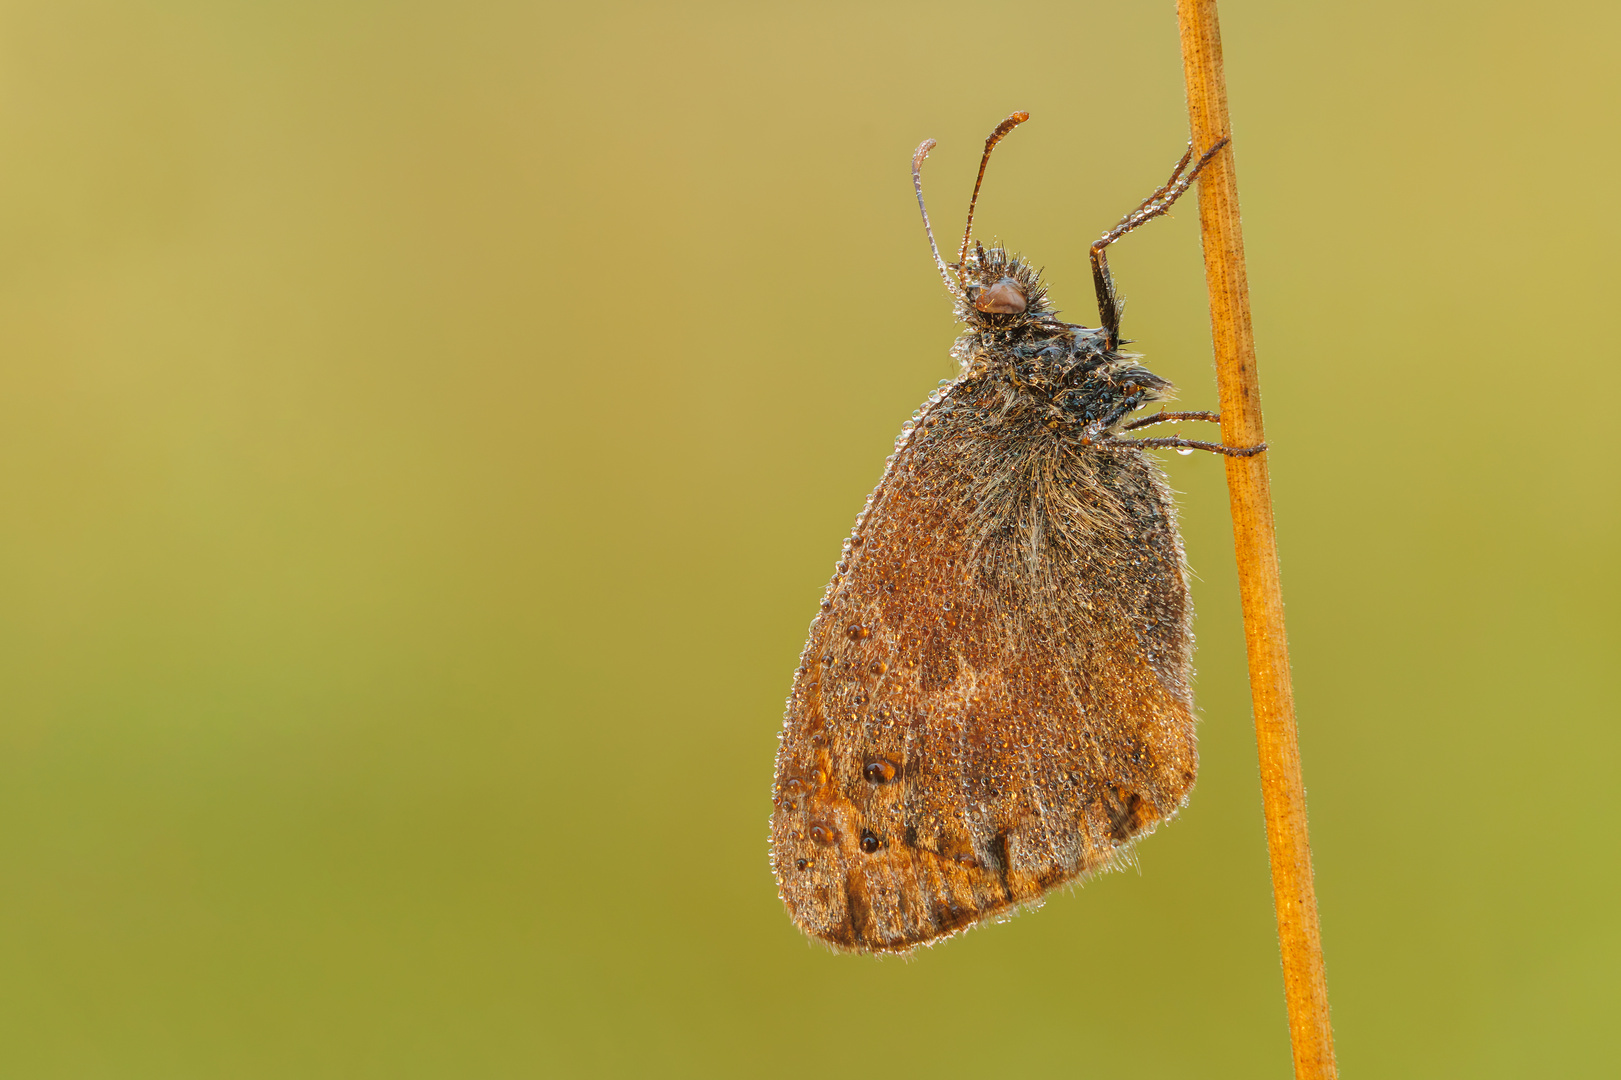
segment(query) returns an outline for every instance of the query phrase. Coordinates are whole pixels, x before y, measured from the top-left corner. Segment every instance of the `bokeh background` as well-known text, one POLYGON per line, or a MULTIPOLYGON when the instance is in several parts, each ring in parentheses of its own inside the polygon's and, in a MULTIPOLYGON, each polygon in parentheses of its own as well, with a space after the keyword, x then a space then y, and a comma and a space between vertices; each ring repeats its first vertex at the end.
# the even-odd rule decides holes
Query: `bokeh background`
MULTIPOLYGON (((924 136, 940 140, 925 179, 944 235, 959 221, 982 138, 1009 111, 1033 112, 991 164, 980 228, 1043 261, 1070 317, 1094 318, 1084 245, 1162 179, 1187 139, 1172 4, 118 3, 0 3, 0 1074, 19 1077, 1003 1076, 1288 1076, 1289 1063, 1221 465, 1169 455, 1197 584, 1203 772, 1188 810, 1140 848, 1142 865, 905 961, 836 956, 804 941, 782 913, 765 858, 772 756, 791 670, 838 549, 903 420, 951 369, 952 321, 912 204, 907 158, 924 136)), ((1321 6, 1230 0, 1222 10, 1330 985, 1345 1075, 1399 1077, 1597 1075, 1617 1056, 1618 467, 1615 442, 1619 9, 1605 3, 1395 2, 1321 6)), ((1193 409, 1215 404, 1197 225, 1191 204, 1116 249, 1130 333, 1193 409)))

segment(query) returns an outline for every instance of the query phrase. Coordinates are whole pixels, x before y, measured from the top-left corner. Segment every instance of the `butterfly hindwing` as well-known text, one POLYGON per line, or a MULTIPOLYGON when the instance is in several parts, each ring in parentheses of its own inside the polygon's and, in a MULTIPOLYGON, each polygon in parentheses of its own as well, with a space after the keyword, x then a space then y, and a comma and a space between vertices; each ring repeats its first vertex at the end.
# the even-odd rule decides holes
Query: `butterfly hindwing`
POLYGON ((1168 492, 1155 465, 1135 450, 1088 451, 1034 417, 1009 408, 993 382, 965 379, 932 403, 901 441, 850 540, 815 621, 794 683, 779 751, 772 832, 773 862, 783 899, 803 930, 840 948, 901 952, 1034 900, 1055 886, 1114 864, 1122 847, 1180 806, 1197 771, 1189 690, 1191 638, 1186 576, 1168 492))

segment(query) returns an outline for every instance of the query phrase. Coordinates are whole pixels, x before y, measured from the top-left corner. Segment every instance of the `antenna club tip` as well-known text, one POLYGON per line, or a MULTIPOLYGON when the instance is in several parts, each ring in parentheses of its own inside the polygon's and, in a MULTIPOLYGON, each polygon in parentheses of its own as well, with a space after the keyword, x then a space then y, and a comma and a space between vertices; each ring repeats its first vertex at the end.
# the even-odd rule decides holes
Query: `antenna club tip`
POLYGON ((1010 115, 999 124, 987 139, 986 143, 987 151, 1020 124, 1028 120, 1030 115, 1027 111, 1019 111, 1010 115))
POLYGON ((932 149, 937 145, 936 140, 931 138, 923 141, 917 148, 912 157, 912 164, 914 171, 919 170, 924 160, 932 149))

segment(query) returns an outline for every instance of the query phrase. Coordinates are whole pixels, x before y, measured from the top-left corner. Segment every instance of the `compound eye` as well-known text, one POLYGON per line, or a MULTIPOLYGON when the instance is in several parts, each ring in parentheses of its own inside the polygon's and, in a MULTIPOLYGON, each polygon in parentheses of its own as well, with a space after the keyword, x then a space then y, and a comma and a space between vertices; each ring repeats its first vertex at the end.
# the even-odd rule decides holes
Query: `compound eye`
POLYGON ((1025 312, 1027 305, 1026 299, 1016 282, 1011 277, 1005 277, 995 283, 979 291, 973 302, 976 309, 984 313, 1009 314, 1025 312))

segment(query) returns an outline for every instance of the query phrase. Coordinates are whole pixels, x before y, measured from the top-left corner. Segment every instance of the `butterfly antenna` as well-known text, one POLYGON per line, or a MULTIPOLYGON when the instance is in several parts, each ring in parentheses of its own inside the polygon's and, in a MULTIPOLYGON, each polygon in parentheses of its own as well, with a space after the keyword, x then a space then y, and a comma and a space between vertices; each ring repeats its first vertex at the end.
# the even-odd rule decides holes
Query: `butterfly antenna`
POLYGON ((1029 119, 1029 112, 1021 111, 1012 114, 1000 123, 987 138, 969 207, 966 226, 957 264, 958 276, 961 283, 962 267, 966 260, 971 237, 974 211, 990 155, 996 144, 1017 126, 1029 119))
POLYGON ((915 151, 912 160, 912 177, 932 256, 943 279, 949 290, 954 294, 960 291, 958 284, 954 282, 947 266, 943 261, 939 253, 926 207, 922 190, 921 177, 921 167, 928 154, 936 145, 936 140, 926 139, 915 151))

